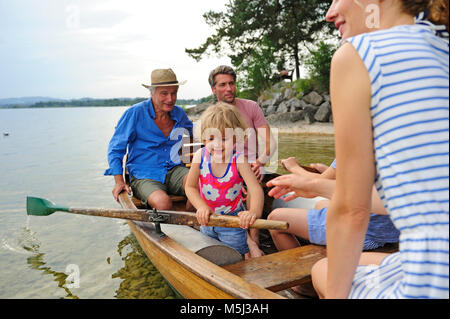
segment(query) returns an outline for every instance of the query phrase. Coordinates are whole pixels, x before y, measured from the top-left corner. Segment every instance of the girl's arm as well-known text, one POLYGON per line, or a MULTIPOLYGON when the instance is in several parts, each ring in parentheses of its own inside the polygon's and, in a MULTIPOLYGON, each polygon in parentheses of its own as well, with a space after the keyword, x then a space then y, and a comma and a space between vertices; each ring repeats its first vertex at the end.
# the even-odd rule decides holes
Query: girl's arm
POLYGON ((254 223, 257 217, 261 215, 264 203, 264 194, 261 186, 251 168, 251 167, 246 158, 245 158, 244 162, 238 162, 237 166, 238 170, 244 181, 247 186, 247 191, 250 196, 249 210, 239 213, 240 221, 242 228, 247 228, 254 223))
POLYGON ((204 227, 209 220, 209 216, 213 213, 210 208, 202 198, 199 191, 199 185, 198 187, 200 172, 200 166, 202 153, 202 149, 199 149, 194 155, 190 169, 187 178, 185 186, 185 193, 189 200, 192 204, 197 210, 196 214, 198 221, 204 227))
POLYGON ((336 188, 332 198, 327 217, 327 245, 328 271, 325 298, 348 298, 356 268, 358 264, 369 219, 372 192, 375 175, 372 128, 370 111, 371 99, 371 82, 366 68, 356 51, 348 42, 342 46, 334 55, 331 66, 330 89, 335 130, 335 148, 339 167, 336 171, 336 188))

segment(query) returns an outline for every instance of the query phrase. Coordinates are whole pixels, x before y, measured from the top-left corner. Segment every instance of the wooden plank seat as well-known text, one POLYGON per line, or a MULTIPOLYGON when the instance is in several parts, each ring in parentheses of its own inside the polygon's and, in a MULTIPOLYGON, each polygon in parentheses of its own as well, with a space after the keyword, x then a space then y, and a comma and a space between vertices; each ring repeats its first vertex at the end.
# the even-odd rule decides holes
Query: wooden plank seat
POLYGON ((301 284, 307 283, 311 281, 311 267, 319 260, 326 257, 326 249, 324 246, 312 245, 307 245, 274 253, 260 257, 254 258, 229 265, 222 266, 227 270, 249 282, 275 292, 279 291, 301 284))
MULTIPOLYGON (((295 248, 274 253, 260 257, 242 261, 235 264, 222 266, 226 269, 247 281, 272 291, 277 292, 295 286, 311 282, 311 267, 319 260, 326 257, 326 247, 310 244, 295 248)), ((371 251, 375 252, 392 253, 398 251, 398 244, 386 244, 385 246, 371 251)))

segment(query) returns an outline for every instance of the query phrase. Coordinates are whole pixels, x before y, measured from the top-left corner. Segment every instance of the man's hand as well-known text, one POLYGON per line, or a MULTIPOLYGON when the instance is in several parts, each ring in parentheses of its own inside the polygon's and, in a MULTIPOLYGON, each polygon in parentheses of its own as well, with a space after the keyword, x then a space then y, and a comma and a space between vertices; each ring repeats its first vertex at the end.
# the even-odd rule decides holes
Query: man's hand
POLYGON ((205 205, 206 206, 201 206, 196 212, 196 216, 198 221, 201 226, 206 226, 209 221, 209 216, 213 213, 209 206, 205 205))
POLYGON ((264 164, 263 164, 258 160, 256 160, 256 162, 250 164, 252 170, 256 177, 259 183, 260 181, 260 184, 264 176, 264 164))
POLYGON ((118 201, 118 197, 119 195, 122 191, 126 191, 130 196, 131 194, 131 190, 129 186, 126 183, 122 182, 116 182, 115 186, 112 192, 113 195, 115 200, 118 201))

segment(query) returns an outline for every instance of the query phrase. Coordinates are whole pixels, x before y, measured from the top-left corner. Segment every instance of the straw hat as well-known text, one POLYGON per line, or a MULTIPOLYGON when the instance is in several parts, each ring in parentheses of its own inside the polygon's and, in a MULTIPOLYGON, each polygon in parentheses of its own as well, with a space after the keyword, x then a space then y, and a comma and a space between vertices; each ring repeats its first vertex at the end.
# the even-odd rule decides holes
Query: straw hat
POLYGON ((150 85, 142 84, 145 88, 150 89, 151 87, 170 86, 176 86, 183 85, 188 81, 178 82, 178 81, 176 76, 172 69, 156 69, 152 71, 151 76, 151 83, 150 85))

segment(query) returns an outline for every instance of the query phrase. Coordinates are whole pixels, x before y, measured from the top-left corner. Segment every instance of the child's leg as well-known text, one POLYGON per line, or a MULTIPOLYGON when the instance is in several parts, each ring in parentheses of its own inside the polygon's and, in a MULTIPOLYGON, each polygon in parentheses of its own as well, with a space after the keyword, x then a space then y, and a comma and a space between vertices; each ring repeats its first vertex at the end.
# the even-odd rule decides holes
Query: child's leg
POLYGON ((264 252, 260 249, 258 244, 252 239, 250 235, 250 230, 249 233, 247 237, 247 244, 249 248, 249 251, 246 255, 245 253, 245 259, 253 258, 263 256, 264 254, 264 252))
MULTIPOLYGON (((246 259, 250 258, 259 257, 264 255, 264 253, 259 247, 259 230, 254 228, 249 228, 248 232, 247 241, 250 251, 247 255, 246 253, 246 259)), ((248 192, 247 197, 246 203, 247 205, 247 209, 250 209, 250 195, 248 192)), ((261 211, 260 215, 256 216, 258 219, 262 217, 262 213, 261 211)))
POLYGON ((243 255, 247 254, 249 252, 249 248, 247 244, 247 230, 240 228, 215 227, 214 227, 214 230, 218 237, 217 239, 223 243, 233 248, 243 255))
POLYGON ((218 234, 216 233, 215 228, 216 227, 208 226, 200 226, 200 232, 213 238, 219 240, 218 234))
POLYGON ((289 222, 289 226, 288 230, 270 230, 270 233, 275 244, 278 250, 284 250, 300 246, 299 242, 294 235, 298 236, 307 240, 309 239, 308 220, 307 209, 285 208, 279 208, 272 211, 268 217, 269 220, 277 220, 289 222))

